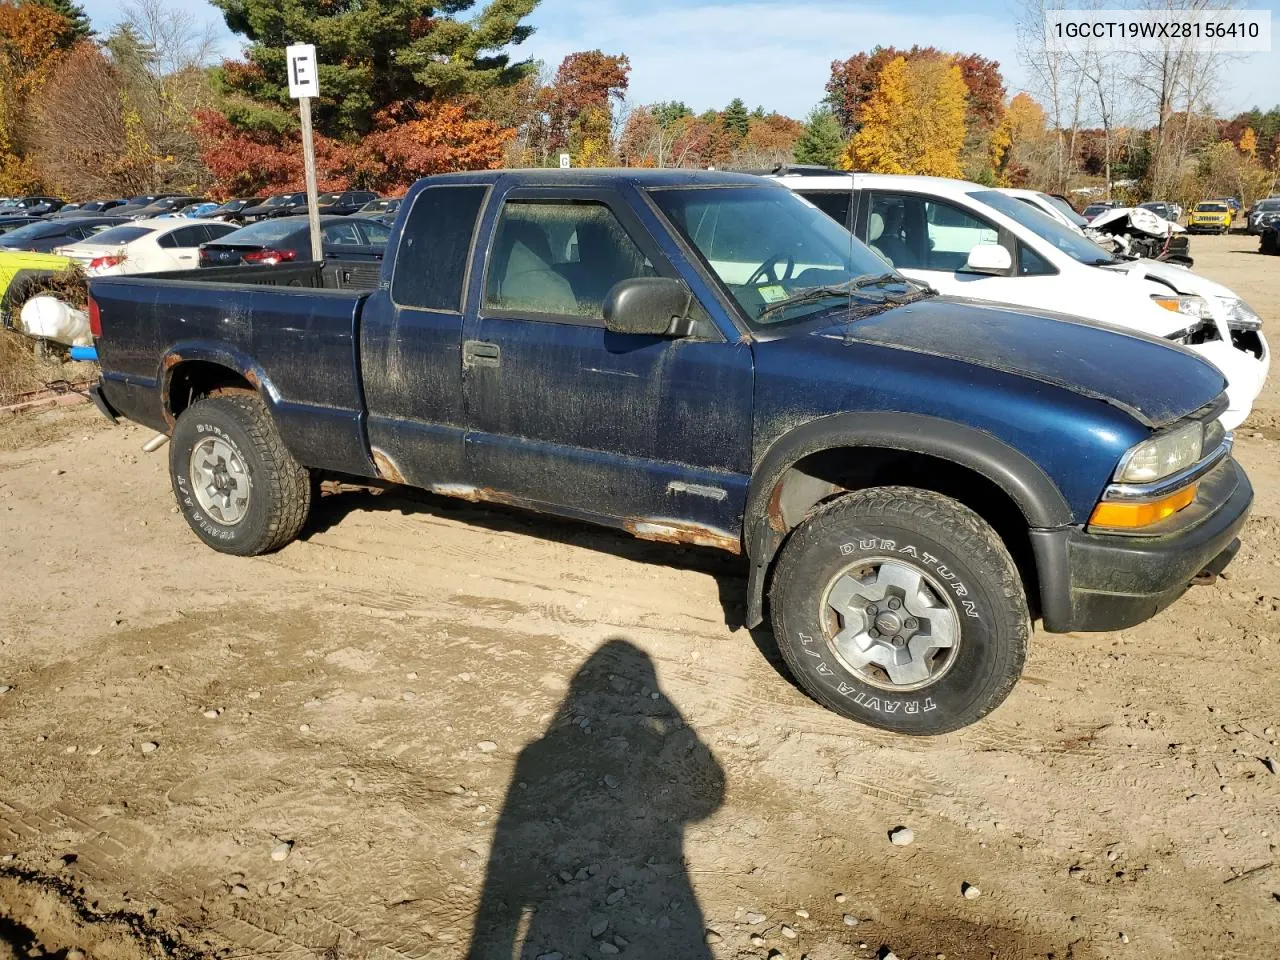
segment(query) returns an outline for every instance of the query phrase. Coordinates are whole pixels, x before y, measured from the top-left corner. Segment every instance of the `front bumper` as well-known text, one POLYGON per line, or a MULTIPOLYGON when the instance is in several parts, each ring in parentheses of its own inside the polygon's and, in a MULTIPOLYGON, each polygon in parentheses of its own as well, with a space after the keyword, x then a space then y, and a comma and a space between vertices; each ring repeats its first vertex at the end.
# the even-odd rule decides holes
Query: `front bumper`
POLYGON ((1187 229, 1189 233, 1212 232, 1216 233, 1230 228, 1230 222, 1223 220, 1216 221, 1190 221, 1187 225, 1187 229))
POLYGON ((1247 518, 1253 499, 1253 490, 1243 469, 1230 456, 1201 479, 1197 498, 1190 506, 1154 527, 1146 537, 1094 534, 1079 528, 1032 532, 1032 544, 1038 566, 1044 629, 1049 632, 1103 631, 1123 629, 1145 621, 1178 599, 1199 573, 1207 569, 1220 573, 1240 546, 1237 536, 1247 518))

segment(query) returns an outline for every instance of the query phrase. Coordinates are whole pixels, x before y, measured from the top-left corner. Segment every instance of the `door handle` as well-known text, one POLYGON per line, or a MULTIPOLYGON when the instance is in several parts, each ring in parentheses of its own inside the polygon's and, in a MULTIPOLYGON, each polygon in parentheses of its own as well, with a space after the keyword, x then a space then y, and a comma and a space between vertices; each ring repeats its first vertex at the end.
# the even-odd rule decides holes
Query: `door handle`
POLYGON ((496 367, 500 365, 500 349, 497 344, 473 340, 468 340, 463 342, 463 366, 465 370, 475 367, 496 367))

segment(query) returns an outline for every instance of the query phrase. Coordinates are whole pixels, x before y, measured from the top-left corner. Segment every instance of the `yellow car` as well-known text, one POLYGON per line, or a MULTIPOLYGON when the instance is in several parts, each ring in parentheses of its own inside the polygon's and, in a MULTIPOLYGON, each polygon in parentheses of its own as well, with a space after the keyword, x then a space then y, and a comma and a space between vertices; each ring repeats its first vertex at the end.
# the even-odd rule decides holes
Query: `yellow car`
POLYGON ((7 250, 0 250, 0 326, 12 327, 17 311, 37 290, 41 281, 65 271, 74 262, 68 257, 47 253, 7 250))
POLYGON ((1229 232, 1232 220, 1232 208, 1224 201, 1206 201, 1197 204, 1189 216, 1187 226, 1188 232, 1195 233, 1207 232, 1225 234, 1229 232))

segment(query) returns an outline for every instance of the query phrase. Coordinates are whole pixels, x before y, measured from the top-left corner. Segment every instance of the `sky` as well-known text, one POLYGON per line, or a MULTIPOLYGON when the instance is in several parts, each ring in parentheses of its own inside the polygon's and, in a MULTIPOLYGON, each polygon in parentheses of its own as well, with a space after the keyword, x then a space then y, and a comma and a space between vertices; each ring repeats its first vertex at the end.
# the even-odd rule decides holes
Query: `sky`
MULTIPOLYGON (((878 45, 908 47, 914 44, 985 56, 1000 62, 1010 95, 1026 87, 1028 80, 1016 57, 1017 0, 898 0, 890 3, 849 0, 542 0, 529 21, 536 29, 531 39, 513 51, 517 57, 543 60, 553 69, 567 53, 588 49, 628 54, 632 65, 629 102, 637 104, 676 99, 697 110, 724 107, 733 97, 802 119, 822 98, 831 62, 878 45)), ((1215 97, 1218 116, 1229 116, 1256 105, 1265 110, 1280 103, 1280 48, 1245 56, 1228 66, 1215 97)), ((97 29, 104 32, 121 19, 128 0, 82 0, 97 29)), ((223 37, 223 53, 234 56, 241 41, 226 30, 219 11, 203 0, 172 0, 188 4, 194 15, 218 25, 223 37)), ((1276 41, 1280 45, 1280 0, 1245 0, 1244 7, 1271 10, 1276 41)))

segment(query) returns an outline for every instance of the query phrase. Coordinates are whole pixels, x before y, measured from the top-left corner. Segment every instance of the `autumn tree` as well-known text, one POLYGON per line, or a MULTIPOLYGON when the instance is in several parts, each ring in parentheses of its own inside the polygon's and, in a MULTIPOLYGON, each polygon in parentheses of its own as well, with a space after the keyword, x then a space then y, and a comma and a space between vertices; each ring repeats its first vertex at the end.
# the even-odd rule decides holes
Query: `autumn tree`
POLYGON ((792 161, 798 141, 806 129, 803 123, 776 112, 765 113, 762 109, 751 114, 747 134, 733 157, 734 165, 744 168, 759 168, 770 169, 792 161))
POLYGON ((45 7, 63 18, 65 24, 58 37, 58 45, 64 49, 70 49, 82 41, 92 38, 94 34, 89 18, 83 5, 73 0, 33 0, 33 2, 45 7))
POLYGON ((535 163, 541 165, 550 161, 552 154, 568 150, 580 165, 599 165, 612 155, 613 110, 626 96, 630 70, 630 60, 624 55, 613 55, 593 50, 570 54, 564 58, 550 83, 541 90, 535 99, 541 110, 531 121, 535 132, 529 137, 535 163))
POLYGON ((1256 159, 1257 154, 1258 142, 1257 134, 1252 127, 1246 127, 1240 137, 1238 145, 1241 152, 1250 157, 1256 159))
POLYGON ((827 167, 834 167, 839 163, 845 144, 839 122, 829 106, 819 106, 809 114, 804 130, 796 142, 794 156, 795 162, 803 164, 814 164, 827 167))
POLYGON ((32 97, 38 93, 65 55, 61 40, 68 28, 66 18, 44 5, 13 0, 0 0, 0 192, 13 194, 29 192, 42 186, 42 177, 28 152, 29 138, 34 129, 29 108, 32 97))
MULTIPOLYGON (((371 150, 374 162, 366 166, 382 188, 390 193, 401 193, 420 177, 454 170, 495 169, 502 165, 506 143, 515 135, 514 129, 501 127, 492 121, 471 118, 460 104, 452 103, 432 103, 415 112, 416 116, 403 122, 380 124, 383 128, 370 136, 366 145, 371 150)), ((351 167, 351 173, 360 173, 359 163, 351 167)))
POLYGON ((959 67, 940 58, 922 58, 909 62, 901 56, 891 61, 882 71, 875 89, 863 109, 861 127, 851 140, 842 160, 845 168, 885 173, 954 176, 960 176, 960 152, 964 144, 964 124, 967 90, 959 67))

